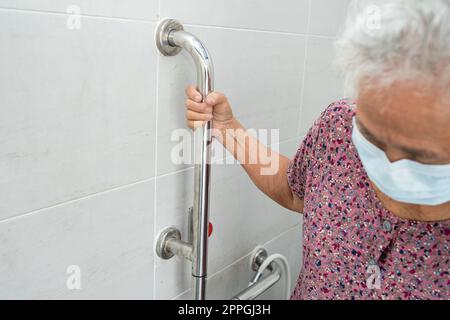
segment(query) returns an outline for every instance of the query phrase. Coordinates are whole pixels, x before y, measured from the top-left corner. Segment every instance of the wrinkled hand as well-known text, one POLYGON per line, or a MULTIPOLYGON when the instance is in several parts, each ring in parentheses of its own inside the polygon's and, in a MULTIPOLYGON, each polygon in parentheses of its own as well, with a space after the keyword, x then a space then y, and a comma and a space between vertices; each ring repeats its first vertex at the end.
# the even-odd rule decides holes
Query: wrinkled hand
POLYGON ((192 86, 188 86, 186 89, 187 100, 186 101, 186 118, 188 127, 192 129, 203 126, 207 121, 212 120, 212 125, 213 129, 223 130, 229 128, 233 120, 233 115, 231 107, 226 96, 219 92, 211 92, 206 98, 204 102, 202 102, 202 95, 192 86))

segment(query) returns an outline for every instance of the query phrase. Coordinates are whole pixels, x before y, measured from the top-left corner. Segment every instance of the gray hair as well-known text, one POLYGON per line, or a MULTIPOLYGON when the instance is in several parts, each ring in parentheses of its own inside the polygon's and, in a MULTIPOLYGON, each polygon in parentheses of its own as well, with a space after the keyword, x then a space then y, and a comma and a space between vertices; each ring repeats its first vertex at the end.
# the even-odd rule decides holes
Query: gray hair
POLYGON ((346 90, 349 96, 357 97, 364 79, 377 79, 377 85, 388 85, 400 80, 423 80, 427 83, 449 86, 450 76, 450 0, 353 0, 349 6, 347 22, 336 43, 337 58, 336 63, 345 76, 346 90))

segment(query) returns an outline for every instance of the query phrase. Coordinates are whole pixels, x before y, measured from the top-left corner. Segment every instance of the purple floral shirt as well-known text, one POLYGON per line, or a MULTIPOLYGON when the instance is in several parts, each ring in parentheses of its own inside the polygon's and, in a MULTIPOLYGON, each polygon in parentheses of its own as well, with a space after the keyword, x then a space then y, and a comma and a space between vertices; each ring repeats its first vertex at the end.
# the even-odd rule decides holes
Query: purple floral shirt
POLYGON ((397 217, 384 208, 371 185, 351 139, 352 127, 352 118, 355 114, 355 105, 345 99, 329 106, 311 128, 288 168, 288 181, 293 193, 304 200, 303 243, 303 266, 291 299, 450 299, 450 253, 449 249, 450 229, 450 220, 439 222, 423 222, 407 220, 397 217))

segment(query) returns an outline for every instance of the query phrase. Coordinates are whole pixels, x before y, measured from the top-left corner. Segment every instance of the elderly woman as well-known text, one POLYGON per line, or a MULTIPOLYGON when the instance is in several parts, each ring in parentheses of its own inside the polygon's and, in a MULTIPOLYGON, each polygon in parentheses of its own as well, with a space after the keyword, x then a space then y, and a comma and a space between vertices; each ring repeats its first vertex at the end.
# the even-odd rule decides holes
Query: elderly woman
POLYGON ((450 0, 385 0, 368 7, 361 4, 365 1, 355 1, 350 7, 347 26, 337 42, 338 61, 343 68, 349 84, 353 85, 356 101, 342 100, 331 104, 315 122, 292 160, 269 150, 272 161, 279 161, 279 169, 274 175, 263 175, 260 170, 268 165, 261 163, 247 164, 239 154, 249 157, 249 149, 244 142, 246 138, 257 143, 243 128, 233 114, 226 97, 218 92, 211 93, 204 103, 194 87, 187 88, 187 121, 191 128, 208 120, 213 120, 213 127, 222 134, 216 135, 226 148, 237 157, 256 186, 280 205, 304 215, 303 234, 304 238, 303 266, 291 299, 450 299, 450 293, 450 89, 450 0))

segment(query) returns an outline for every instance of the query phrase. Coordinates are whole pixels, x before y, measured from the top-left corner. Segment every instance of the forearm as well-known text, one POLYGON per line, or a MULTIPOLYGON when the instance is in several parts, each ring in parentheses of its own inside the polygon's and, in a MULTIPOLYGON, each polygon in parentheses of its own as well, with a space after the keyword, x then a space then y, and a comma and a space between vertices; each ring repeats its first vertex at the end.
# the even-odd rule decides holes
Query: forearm
POLYGON ((263 192, 272 199, 281 205, 291 210, 299 212, 303 212, 303 201, 297 198, 292 192, 288 184, 287 177, 287 171, 290 160, 286 157, 272 150, 259 142, 257 138, 247 132, 245 128, 234 118, 227 129, 222 129, 219 136, 219 140, 224 146, 241 164, 255 185, 263 192))

